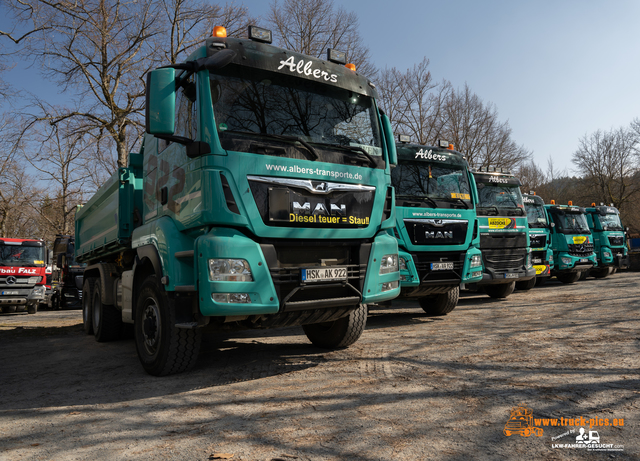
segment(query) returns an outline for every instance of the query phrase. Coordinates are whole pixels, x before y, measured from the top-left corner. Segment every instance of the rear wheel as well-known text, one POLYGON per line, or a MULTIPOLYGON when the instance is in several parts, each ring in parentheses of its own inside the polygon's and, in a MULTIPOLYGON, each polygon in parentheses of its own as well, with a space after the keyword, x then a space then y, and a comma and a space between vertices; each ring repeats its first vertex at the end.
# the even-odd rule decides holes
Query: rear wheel
POLYGON ((580 278, 582 273, 586 273, 586 271, 582 272, 574 272, 557 275, 558 280, 562 282, 563 283, 569 284, 577 282, 580 278))
POLYGON ((142 285, 136 303, 134 330, 137 354, 146 372, 157 377, 187 371, 195 365, 199 351, 202 336, 201 329, 182 329, 176 328, 176 311, 175 300, 169 297, 164 289, 158 282, 157 277, 152 275, 148 277, 142 285))
POLYGON ((365 328, 367 317, 367 308, 366 304, 360 304, 358 308, 352 311, 346 316, 334 321, 315 324, 302 325, 302 327, 309 340, 316 346, 330 349, 346 347, 354 343, 358 340, 365 328))
POLYGON ((429 315, 439 316, 440 315, 445 315, 451 312, 457 305, 459 297, 459 286, 456 286, 454 289, 448 292, 426 297, 420 298, 419 303, 422 309, 429 315))
POLYGON ((526 291, 532 289, 536 284, 536 277, 526 281, 522 281, 516 282, 516 283, 515 287, 519 290, 526 291))
POLYGON ((98 342, 105 342, 117 339, 120 331, 122 322, 120 312, 112 305, 107 305, 102 303, 102 293, 103 289, 101 281, 97 279, 93 288, 92 305, 92 323, 94 335, 98 342))
POLYGON ((17 309, 17 306, 13 305, 15 306, 3 306, 2 308, 2 312, 5 313, 15 313, 17 309))
POLYGON ((515 281, 505 284, 486 285, 484 288, 485 291, 490 297, 498 299, 499 298, 505 298, 509 296, 514 291, 515 287, 515 281))
POLYGON ((86 334, 89 335, 93 334, 93 325, 92 306, 93 292, 96 279, 94 278, 85 278, 83 285, 82 307, 83 313, 83 328, 86 334))

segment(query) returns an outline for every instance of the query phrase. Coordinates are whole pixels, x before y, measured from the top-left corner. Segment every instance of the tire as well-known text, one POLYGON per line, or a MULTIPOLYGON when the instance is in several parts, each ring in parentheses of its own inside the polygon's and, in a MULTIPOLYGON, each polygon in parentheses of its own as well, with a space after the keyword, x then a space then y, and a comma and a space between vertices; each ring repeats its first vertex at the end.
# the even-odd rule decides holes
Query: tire
POLYGON ((508 297, 514 291, 515 287, 515 281, 506 284, 502 284, 488 285, 484 286, 484 289, 487 295, 488 295, 492 298, 499 299, 508 297))
POLYGON ((612 275, 616 273, 617 273, 618 269, 617 267, 613 267, 612 275))
POLYGON ((92 304, 92 323, 94 336, 97 342, 105 342, 114 340, 118 338, 122 322, 120 313, 113 305, 106 305, 102 303, 101 296, 102 290, 101 281, 97 279, 93 289, 92 304))
POLYGON ((30 314, 36 314, 38 310, 38 303, 33 303, 35 304, 28 304, 27 307, 27 313, 30 314))
POLYGON ((536 286, 536 277, 532 278, 532 279, 525 281, 516 282, 515 287, 517 289, 523 291, 527 291, 531 289, 535 286, 536 286))
POLYGON ((536 286, 542 286, 545 284, 549 277, 537 277, 535 278, 536 282, 536 286))
POLYGON ((51 300, 51 310, 54 311, 60 310, 60 301, 59 294, 58 296, 57 294, 53 296, 51 300))
POLYGON ((92 303, 94 287, 96 280, 95 278, 88 278, 84 280, 83 287, 82 307, 83 315, 83 328, 86 334, 90 335, 94 333, 93 326, 92 303))
POLYGON ((3 306, 2 308, 2 312, 5 313, 15 313, 17 310, 17 306, 13 306, 7 305, 9 306, 3 306))
POLYGON ((580 279, 582 272, 573 272, 569 273, 561 274, 557 275, 558 280, 562 282, 563 283, 569 284, 577 282, 580 279))
POLYGON ((597 279, 599 279, 606 278, 611 272, 611 268, 607 267, 605 268, 597 269, 593 269, 590 271, 592 276, 593 276, 597 279))
POLYGON ((313 345, 320 347, 331 349, 343 348, 351 345, 359 339, 366 326, 367 314, 367 308, 366 304, 360 304, 358 308, 352 311, 346 316, 334 321, 315 324, 311 324, 303 325, 302 327, 306 335, 313 345))
POLYGON ((445 315, 451 312, 457 305, 459 297, 459 286, 456 286, 454 289, 446 293, 443 293, 432 296, 420 298, 419 303, 422 309, 429 315, 438 316, 445 315))
POLYGON ((152 275, 148 277, 142 285, 137 298, 136 305, 134 329, 136 349, 141 363, 146 372, 154 376, 163 376, 183 372, 193 368, 197 360, 202 336, 201 329, 180 329, 175 327, 176 321, 176 313, 175 300, 169 298, 165 290, 159 283, 156 276, 152 275))

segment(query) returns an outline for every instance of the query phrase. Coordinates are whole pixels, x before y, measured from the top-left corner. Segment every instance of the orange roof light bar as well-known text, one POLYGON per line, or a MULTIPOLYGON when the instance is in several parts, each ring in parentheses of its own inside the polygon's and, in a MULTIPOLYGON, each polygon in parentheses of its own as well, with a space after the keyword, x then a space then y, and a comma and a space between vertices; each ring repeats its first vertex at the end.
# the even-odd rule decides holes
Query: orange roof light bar
POLYGON ((215 26, 213 29, 212 36, 214 37, 223 38, 227 37, 227 31, 225 27, 221 26, 215 26))
POLYGON ((596 205, 595 201, 594 203, 593 201, 591 204, 592 207, 595 207, 596 205))
POLYGON ((552 199, 550 202, 550 204, 555 205, 555 200, 552 199))
POLYGON ((449 151, 450 150, 454 150, 454 144, 450 143, 448 146, 449 151))
POLYGON ((351 63, 348 63, 344 66, 347 68, 355 72, 356 71, 356 67, 355 64, 351 63))
POLYGON ((573 202, 572 201, 568 201, 568 206, 573 206, 573 202))

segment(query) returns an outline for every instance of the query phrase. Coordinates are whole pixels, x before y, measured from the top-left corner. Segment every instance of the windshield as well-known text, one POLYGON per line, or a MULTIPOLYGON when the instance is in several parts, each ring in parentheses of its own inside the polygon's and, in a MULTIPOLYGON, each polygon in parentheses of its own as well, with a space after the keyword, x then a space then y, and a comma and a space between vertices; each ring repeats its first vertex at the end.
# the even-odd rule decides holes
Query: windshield
POLYGON ((554 215, 554 221, 559 232, 567 234, 577 233, 579 234, 590 233, 587 221, 585 215, 581 213, 569 213, 565 212, 554 215))
POLYGON ((528 224, 530 228, 541 228, 548 227, 547 216, 543 205, 535 204, 527 204, 525 207, 527 214, 528 224))
POLYGON ((596 215, 599 220, 603 230, 606 231, 620 231, 624 230, 622 225, 618 214, 606 214, 604 215, 596 215))
POLYGON ((250 76, 210 75, 210 85, 216 126, 222 145, 225 149, 316 160, 338 163, 345 163, 344 156, 355 157, 372 165, 382 163, 382 147, 379 123, 373 99, 369 97, 332 86, 283 75, 279 75, 255 69, 250 76), (336 146, 340 152, 336 158, 336 146))
POLYGON ((45 252, 45 248, 42 246, 24 246, 20 244, 14 245, 4 243, 0 243, 0 265, 7 266, 44 266, 45 252))
POLYGON ((399 206, 413 206, 442 207, 448 208, 455 207, 471 208, 471 193, 466 171, 460 167, 438 163, 416 162, 401 162, 391 172, 392 184, 395 188, 399 206), (404 203, 408 200, 418 202, 413 205, 404 203))
POLYGON ((486 213, 492 210, 497 214, 501 212, 506 212, 512 215, 524 215, 524 206, 520 188, 516 185, 487 183, 477 183, 479 199, 478 208, 483 208, 482 212, 486 213))

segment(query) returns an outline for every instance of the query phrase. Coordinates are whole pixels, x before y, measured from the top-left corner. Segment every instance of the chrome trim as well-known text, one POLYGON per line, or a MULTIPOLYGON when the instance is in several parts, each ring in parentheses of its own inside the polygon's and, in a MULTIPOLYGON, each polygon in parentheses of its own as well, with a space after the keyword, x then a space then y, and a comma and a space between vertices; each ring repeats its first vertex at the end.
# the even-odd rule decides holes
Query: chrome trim
POLYGON ((325 195, 335 191, 366 192, 376 191, 375 186, 369 186, 357 184, 350 184, 331 182, 319 180, 317 181, 308 180, 270 177, 248 175, 247 180, 277 185, 293 187, 306 189, 308 191, 315 194, 323 194, 325 195), (313 182, 324 184, 325 188, 318 188, 314 187, 313 182))

